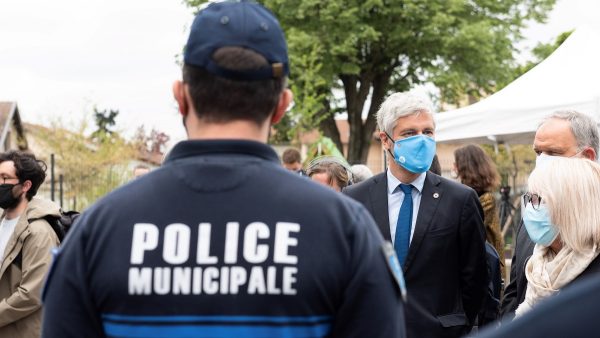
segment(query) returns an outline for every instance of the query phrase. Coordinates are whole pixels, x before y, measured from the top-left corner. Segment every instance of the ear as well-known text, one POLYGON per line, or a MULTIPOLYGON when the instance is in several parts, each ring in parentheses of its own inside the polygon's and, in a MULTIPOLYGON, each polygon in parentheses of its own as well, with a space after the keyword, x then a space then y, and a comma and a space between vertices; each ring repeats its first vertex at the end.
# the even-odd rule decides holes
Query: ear
POLYGON ((21 184, 22 189, 21 189, 23 194, 25 194, 30 190, 32 186, 32 182, 29 180, 27 180, 21 184))
POLYGON ((186 85, 181 81, 178 80, 173 83, 173 93, 174 97, 177 102, 179 109, 179 111, 182 116, 186 116, 187 115, 189 110, 188 103, 186 97, 186 85))
POLYGON ((282 118, 293 99, 293 94, 290 89, 285 89, 280 95, 280 97, 274 113, 272 117, 271 118, 271 124, 275 124, 279 122, 282 118))
POLYGON ((379 137, 381 142, 385 149, 390 149, 389 141, 390 143, 391 141, 384 131, 380 131, 379 133, 379 137))
POLYGON ((597 159, 597 155, 595 150, 589 146, 582 151, 582 155, 586 158, 590 159, 590 160, 594 161, 597 159))

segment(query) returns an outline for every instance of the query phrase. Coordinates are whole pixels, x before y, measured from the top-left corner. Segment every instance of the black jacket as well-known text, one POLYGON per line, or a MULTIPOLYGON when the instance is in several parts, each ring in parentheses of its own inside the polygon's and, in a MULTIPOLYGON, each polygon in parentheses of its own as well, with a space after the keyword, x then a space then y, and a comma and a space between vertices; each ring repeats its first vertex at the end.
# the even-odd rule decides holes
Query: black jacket
POLYGON ((282 168, 274 151, 263 143, 238 141, 184 141, 174 148, 163 166, 108 195, 84 213, 66 239, 50 273, 44 295, 44 337, 266 337, 404 337, 404 318, 399 291, 382 250, 383 240, 368 212, 358 203, 282 168))
MULTIPOLYGON (((485 239, 481 205, 475 191, 467 187, 428 172, 424 185, 413 237, 406 260, 404 271, 408 293, 408 298, 406 315, 408 336, 416 338, 435 337, 458 337, 469 332, 482 303, 488 282, 486 262, 485 239)), ((387 191, 387 177, 385 172, 356 185, 346 188, 344 193, 358 200, 370 211, 385 239, 391 240, 389 221, 387 191)))
POLYGON ((517 337, 538 338, 580 338, 597 337, 600 331, 600 322, 597 317, 600 310, 600 275, 591 273, 582 276, 567 286, 559 294, 541 302, 521 317, 499 328, 491 328, 480 333, 477 338, 513 338, 517 337))

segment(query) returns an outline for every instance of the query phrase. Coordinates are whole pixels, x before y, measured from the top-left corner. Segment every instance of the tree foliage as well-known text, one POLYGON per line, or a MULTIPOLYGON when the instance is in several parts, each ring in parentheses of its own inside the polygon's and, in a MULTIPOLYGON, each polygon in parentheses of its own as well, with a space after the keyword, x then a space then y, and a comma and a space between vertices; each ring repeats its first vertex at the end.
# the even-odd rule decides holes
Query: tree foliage
POLYGON ((166 150, 167 144, 170 138, 167 134, 163 132, 153 128, 148 134, 143 125, 137 129, 135 134, 132 139, 132 143, 136 149, 144 153, 164 154, 166 150))
POLYGON ((116 124, 116 118, 120 111, 111 109, 109 110, 100 110, 96 107, 94 107, 94 118, 97 128, 92 134, 92 138, 97 141, 101 141, 105 139, 109 139, 115 132, 111 130, 116 124))
POLYGON ((64 200, 68 202, 69 208, 75 208, 82 210, 107 193, 126 182, 130 175, 127 169, 128 163, 135 157, 136 151, 133 146, 121 137, 117 131, 110 131, 111 137, 94 137, 86 133, 88 126, 85 120, 80 121, 72 130, 65 129, 66 123, 60 119, 52 122, 50 128, 41 128, 36 133, 44 152, 55 154, 55 158, 57 170, 57 175, 62 174, 64 178, 64 200))
MULTIPOLYGON (((350 129, 347 157, 350 163, 365 162, 372 135, 376 127, 375 113, 386 96, 392 91, 406 91, 425 81, 431 81, 439 87, 446 101, 453 100, 460 92, 492 90, 498 80, 505 76, 505 70, 513 61, 513 44, 521 37, 520 32, 528 20, 543 20, 556 0, 327 0, 264 0, 263 3, 275 13, 285 30, 290 50, 292 86, 301 93, 295 104, 307 107, 309 121, 319 125, 324 134, 340 145, 340 136, 334 121, 335 105, 332 89, 339 86, 343 91, 344 100, 339 107, 346 112, 350 129), (303 57, 309 58, 302 62, 303 57)), ((185 0, 194 9, 206 1, 199 0, 185 0)))

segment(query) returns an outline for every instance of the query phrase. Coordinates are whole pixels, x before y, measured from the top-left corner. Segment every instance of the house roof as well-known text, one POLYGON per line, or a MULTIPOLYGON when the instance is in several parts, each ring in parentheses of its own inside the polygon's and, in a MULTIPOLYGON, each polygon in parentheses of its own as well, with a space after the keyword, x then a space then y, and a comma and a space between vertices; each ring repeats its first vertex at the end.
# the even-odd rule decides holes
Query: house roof
POLYGON ((18 108, 16 102, 6 101, 0 101, 0 148, 4 149, 3 148, 6 143, 6 139, 9 135, 9 132, 11 128, 11 123, 17 134, 17 146, 19 150, 27 150, 28 146, 18 108))

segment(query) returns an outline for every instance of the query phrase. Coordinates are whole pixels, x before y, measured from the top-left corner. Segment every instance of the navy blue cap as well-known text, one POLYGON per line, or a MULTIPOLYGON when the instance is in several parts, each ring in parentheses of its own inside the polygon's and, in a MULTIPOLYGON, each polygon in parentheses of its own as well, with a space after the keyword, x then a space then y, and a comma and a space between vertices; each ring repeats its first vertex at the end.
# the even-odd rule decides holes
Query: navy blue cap
POLYGON ((211 2, 198 13, 192 25, 191 30, 184 54, 184 62, 189 65, 200 67, 215 75, 234 80, 263 80, 273 78, 279 78, 289 74, 289 65, 286 41, 282 30, 277 20, 271 12, 256 2, 242 0, 232 1, 211 2), (242 47, 250 49, 258 53, 267 59, 270 65, 259 69, 247 70, 233 70, 224 68, 217 65, 212 58, 214 52, 221 47, 242 47))

